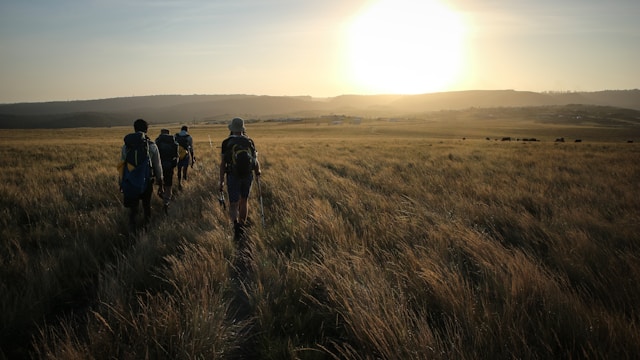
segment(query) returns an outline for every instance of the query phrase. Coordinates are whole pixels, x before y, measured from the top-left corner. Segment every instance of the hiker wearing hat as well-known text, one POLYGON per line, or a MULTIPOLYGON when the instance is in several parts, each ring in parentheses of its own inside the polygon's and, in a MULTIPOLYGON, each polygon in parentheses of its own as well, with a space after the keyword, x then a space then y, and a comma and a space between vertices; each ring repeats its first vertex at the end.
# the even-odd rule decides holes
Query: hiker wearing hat
POLYGON ((142 200, 145 226, 149 222, 151 214, 150 204, 153 191, 153 181, 155 177, 156 184, 162 188, 163 182, 163 173, 158 149, 156 145, 147 135, 148 125, 146 121, 142 119, 137 119, 134 123, 134 133, 127 134, 124 138, 124 144, 121 151, 121 161, 119 165, 120 175, 120 189, 123 194, 124 200, 124 206, 130 209, 129 218, 129 230, 131 234, 136 231, 136 219, 140 200, 142 200))
POLYGON ((187 175, 189 166, 193 167, 196 160, 194 153, 193 144, 193 140, 191 136, 188 132, 188 127, 185 125, 183 125, 180 132, 175 135, 176 142, 179 144, 179 149, 178 174, 177 173, 178 181, 178 188, 182 190, 182 180, 186 181, 188 177, 187 175))
POLYGON ((244 120, 240 118, 234 118, 228 126, 231 133, 228 138, 223 141, 221 147, 222 151, 221 155, 219 188, 220 192, 224 192, 225 177, 226 179, 228 196, 230 204, 229 209, 229 215, 234 227, 234 232, 236 239, 241 237, 247 224, 248 208, 248 200, 254 176, 258 179, 261 173, 254 142, 245 133, 244 120))
POLYGON ((155 143, 158 148, 163 172, 163 182, 162 191, 158 193, 163 200, 163 208, 166 214, 172 197, 172 181, 175 169, 178 163, 178 148, 179 146, 175 139, 174 135, 171 135, 169 129, 161 129, 160 135, 156 138, 155 143))

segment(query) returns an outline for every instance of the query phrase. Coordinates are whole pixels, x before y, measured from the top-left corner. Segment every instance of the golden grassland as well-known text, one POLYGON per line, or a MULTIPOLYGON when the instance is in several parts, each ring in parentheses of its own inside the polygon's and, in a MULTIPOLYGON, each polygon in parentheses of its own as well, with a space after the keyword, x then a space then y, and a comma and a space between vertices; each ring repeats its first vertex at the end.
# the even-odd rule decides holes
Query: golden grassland
MULTIPOLYGON (((563 127, 525 122, 487 121, 475 126, 466 119, 363 120, 360 124, 331 125, 324 119, 294 123, 255 123, 246 125, 258 148, 263 169, 262 190, 266 227, 261 226, 257 188, 252 191, 250 216, 254 224, 246 244, 234 243, 226 215, 217 200, 218 146, 227 134, 225 125, 192 125, 197 160, 184 190, 177 193, 168 216, 162 215, 160 198, 154 196, 151 226, 133 237, 128 236, 126 214, 118 190, 116 169, 122 138, 130 128, 47 130, 0 130, 2 169, 0 177, 0 339, 0 358, 127 359, 259 358, 264 359, 461 359, 636 358, 640 350, 640 282, 640 200, 640 147, 619 141, 630 134, 628 130, 591 127, 563 127), (570 134, 590 141, 581 143, 553 143, 553 138, 570 134), (494 141, 503 136, 539 138, 539 142, 494 141)), ((161 127, 151 125, 150 134, 154 139, 161 127)))

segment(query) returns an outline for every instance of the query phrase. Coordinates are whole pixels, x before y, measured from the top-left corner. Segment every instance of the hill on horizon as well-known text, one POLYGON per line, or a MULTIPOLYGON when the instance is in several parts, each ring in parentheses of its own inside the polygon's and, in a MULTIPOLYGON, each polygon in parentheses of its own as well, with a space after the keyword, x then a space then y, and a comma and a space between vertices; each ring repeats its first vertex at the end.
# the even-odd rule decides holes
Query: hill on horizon
POLYGON ((230 95, 160 95, 87 100, 5 104, 0 104, 0 128, 10 129, 91 127, 128 126, 134 118, 145 118, 157 124, 168 123, 205 123, 225 121, 237 116, 255 120, 306 118, 333 115, 368 117, 400 117, 444 110, 456 110, 476 108, 527 107, 574 105, 586 105, 610 107, 640 111, 640 89, 628 90, 612 90, 592 92, 540 93, 526 91, 504 90, 477 90, 433 93, 414 95, 344 95, 327 98, 314 98, 310 96, 277 96, 236 94, 230 95))

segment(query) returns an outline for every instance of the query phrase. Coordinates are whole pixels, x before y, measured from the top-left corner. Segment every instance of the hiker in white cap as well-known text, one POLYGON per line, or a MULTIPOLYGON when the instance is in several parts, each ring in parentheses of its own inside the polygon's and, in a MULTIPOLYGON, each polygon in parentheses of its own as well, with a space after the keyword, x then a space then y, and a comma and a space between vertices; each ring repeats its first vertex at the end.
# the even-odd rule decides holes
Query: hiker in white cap
POLYGON ((234 233, 236 240, 241 238, 247 225, 248 211, 248 199, 254 177, 259 181, 259 177, 261 173, 256 149, 253 140, 246 136, 244 124, 244 120, 240 118, 234 118, 228 126, 231 133, 222 143, 221 152, 219 191, 224 192, 225 179, 227 184, 227 190, 230 204, 229 209, 229 215, 234 227, 234 233))

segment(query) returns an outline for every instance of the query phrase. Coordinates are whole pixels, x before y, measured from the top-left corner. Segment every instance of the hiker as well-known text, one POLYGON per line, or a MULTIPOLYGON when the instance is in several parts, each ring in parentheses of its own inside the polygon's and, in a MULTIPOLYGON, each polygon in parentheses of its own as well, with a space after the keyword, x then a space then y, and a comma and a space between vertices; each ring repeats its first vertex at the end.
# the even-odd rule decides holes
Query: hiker
POLYGON ((121 155, 120 170, 121 174, 120 181, 120 189, 123 194, 124 200, 124 206, 130 209, 129 218, 129 230, 131 234, 136 231, 136 217, 140 200, 142 200, 144 216, 144 225, 148 224, 151 216, 151 199, 153 191, 153 182, 155 177, 156 184, 162 188, 163 182, 163 176, 159 153, 157 146, 147 135, 148 125, 146 121, 142 119, 137 119, 134 123, 134 133, 127 134, 124 138, 124 144, 121 151, 121 155))
POLYGON ((174 173, 174 170, 178 163, 178 148, 179 146, 175 139, 174 135, 171 135, 169 129, 161 129, 160 135, 156 138, 155 142, 159 152, 163 173, 163 185, 159 194, 163 200, 163 209, 166 215, 172 196, 172 181, 174 173))
POLYGON ((188 127, 185 125, 183 125, 180 132, 175 135, 176 142, 179 144, 179 150, 178 173, 177 175, 178 179, 178 188, 182 190, 182 180, 187 181, 188 176, 187 175, 189 166, 193 167, 196 159, 195 158, 193 147, 193 140, 191 136, 188 132, 188 127))
POLYGON ((248 208, 248 199, 250 192, 254 175, 258 181, 261 174, 257 153, 253 140, 246 136, 244 124, 244 120, 240 118, 234 118, 228 126, 231 133, 222 143, 221 150, 220 175, 219 188, 220 192, 224 192, 225 176, 226 174, 227 190, 230 204, 229 209, 229 215, 234 227, 234 233, 236 238, 241 237, 247 224, 248 208))

